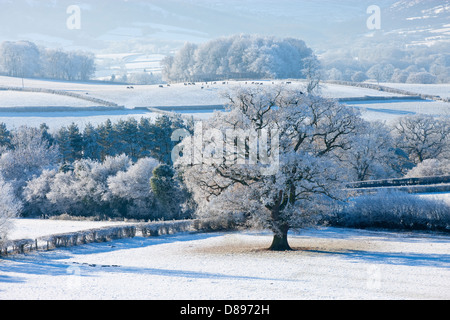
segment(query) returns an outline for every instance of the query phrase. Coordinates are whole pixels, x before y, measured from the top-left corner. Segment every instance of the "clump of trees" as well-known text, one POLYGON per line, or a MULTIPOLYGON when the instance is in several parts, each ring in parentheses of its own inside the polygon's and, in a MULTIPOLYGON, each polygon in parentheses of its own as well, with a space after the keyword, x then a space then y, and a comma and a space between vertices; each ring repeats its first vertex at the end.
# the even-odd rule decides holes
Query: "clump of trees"
POLYGON ((199 45, 187 43, 173 56, 168 56, 162 61, 163 77, 165 81, 173 82, 194 81, 207 81, 223 79, 273 78, 305 78, 305 59, 314 57, 311 49, 307 47, 304 41, 292 38, 281 39, 273 37, 263 37, 252 35, 235 35, 230 37, 222 37, 199 45))
POLYGON ((207 81, 226 79, 255 79, 259 78, 278 79, 303 79, 308 77, 308 65, 314 64, 320 60, 321 79, 328 80, 334 80, 362 82, 370 79, 379 82, 416 83, 429 84, 450 82, 450 58, 448 44, 437 44, 430 47, 424 46, 405 47, 395 43, 385 43, 378 45, 363 43, 355 43, 351 49, 334 49, 324 53, 317 59, 310 48, 301 40, 290 38, 263 37, 254 35, 234 35, 234 36, 218 38, 199 45, 187 42, 175 55, 166 57, 161 63, 163 80, 168 82, 207 81))
POLYGON ((55 133, 49 136, 46 127, 44 129, 51 144, 55 144, 58 146, 63 162, 69 164, 76 160, 87 159, 103 161, 109 156, 114 156, 125 154, 129 156, 132 161, 136 161, 143 157, 153 157, 162 163, 171 164, 171 152, 176 143, 171 140, 172 132, 178 129, 189 129, 189 124, 184 122, 179 116, 175 117, 164 116, 157 117, 155 121, 147 118, 141 118, 139 121, 133 118, 126 120, 119 120, 113 124, 109 119, 95 127, 91 124, 87 124, 82 132, 77 125, 73 124, 59 128, 55 133))
POLYGON ((22 209, 22 204, 17 198, 14 193, 13 188, 10 183, 6 182, 4 178, 0 175, 0 237, 0 246, 7 238, 7 234, 11 227, 11 219, 17 217, 20 213, 22 209))
POLYGON ((180 128, 187 129, 188 125, 176 117, 172 118, 162 116, 154 121, 144 118, 138 122, 134 119, 125 120, 114 123, 108 120, 96 127, 88 124, 82 132, 75 123, 51 133, 44 123, 40 128, 22 127, 9 131, 5 124, 0 124, 0 170, 2 199, 0 211, 2 223, 19 213, 23 216, 52 216, 66 214, 73 216, 105 218, 124 218, 146 220, 171 219, 183 219, 191 216, 193 208, 190 204, 190 197, 177 172, 168 170, 171 166, 171 151, 175 144, 171 139, 172 132, 180 128))
POLYGON ((36 77, 74 81, 82 81, 89 80, 94 74, 96 69, 94 55, 90 53, 78 51, 66 51, 41 47, 29 41, 21 41, 15 42, 5 41, 0 46, 0 72, 5 75, 15 77, 24 77, 31 78, 36 77))
POLYGON ((182 219, 190 216, 190 212, 182 209, 181 205, 185 200, 185 195, 175 175, 169 178, 167 191, 174 196, 170 202, 160 200, 160 194, 153 189, 150 181, 155 178, 153 174, 161 165, 158 161, 152 158, 141 158, 134 164, 126 154, 114 157, 108 157, 102 162, 86 159, 74 161, 72 170, 53 170, 46 169, 40 176, 28 181, 23 191, 25 206, 23 213, 30 216, 49 216, 67 213, 73 216, 88 217, 141 219, 148 220, 171 219, 182 219))
POLYGON ((325 78, 328 80, 336 80, 362 82, 370 79, 379 82, 412 83, 430 84, 439 83, 450 83, 450 61, 449 48, 448 44, 437 44, 430 46, 416 46, 404 47, 404 45, 393 43, 386 43, 374 45, 375 41, 371 43, 358 43, 353 45, 351 50, 343 49, 330 51, 321 55, 321 61, 324 71, 325 78))
POLYGON ((351 142, 356 136, 363 122, 357 111, 333 101, 284 89, 273 90, 240 88, 228 96, 230 103, 230 112, 226 115, 218 113, 204 124, 200 133, 205 141, 203 146, 195 143, 189 137, 183 140, 183 153, 190 154, 188 149, 193 148, 194 159, 196 149, 204 150, 213 159, 205 159, 192 162, 183 155, 175 164, 180 166, 187 184, 199 206, 198 215, 203 216, 226 216, 248 226, 271 229, 274 234, 271 250, 289 250, 288 233, 290 229, 314 225, 321 213, 339 199, 343 199, 343 185, 349 178, 345 163, 339 160, 341 154, 351 152, 351 142), (226 141, 226 147, 219 141, 226 141), (251 150, 260 152, 254 154, 251 150))

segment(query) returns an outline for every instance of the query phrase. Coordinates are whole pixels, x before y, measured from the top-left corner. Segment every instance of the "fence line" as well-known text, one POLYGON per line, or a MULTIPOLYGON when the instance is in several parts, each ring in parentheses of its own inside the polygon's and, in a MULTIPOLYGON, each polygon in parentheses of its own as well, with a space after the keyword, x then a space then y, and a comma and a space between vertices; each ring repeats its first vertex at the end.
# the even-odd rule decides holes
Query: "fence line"
POLYGON ((47 251, 58 248, 70 247, 92 243, 99 243, 128 238, 134 238, 139 234, 143 237, 153 237, 184 232, 191 232, 208 231, 212 230, 211 226, 211 222, 198 220, 179 220, 181 221, 159 222, 143 223, 84 230, 78 232, 66 233, 40 237, 33 239, 25 239, 5 241, 2 245, 0 242, 0 257, 15 254, 22 254, 37 251, 47 251))
POLYGON ((114 102, 108 101, 101 99, 75 93, 61 90, 57 90, 41 88, 30 88, 28 87, 24 88, 18 87, 0 86, 0 90, 7 91, 17 91, 26 92, 45 93, 58 95, 67 96, 87 101, 91 102, 110 107, 115 107, 119 108, 120 106, 114 102))
POLYGON ((405 192, 413 194, 422 193, 429 193, 450 192, 450 176, 437 176, 435 177, 407 178, 378 180, 355 182, 346 185, 347 188, 358 193, 362 193, 373 192, 381 190, 393 190, 405 192))
POLYGON ((450 102, 450 98, 445 98, 435 95, 425 94, 421 94, 401 89, 394 88, 370 83, 361 83, 345 81, 333 80, 324 81, 324 83, 350 86, 371 89, 391 93, 400 94, 408 96, 420 97, 421 99, 448 102, 450 102))

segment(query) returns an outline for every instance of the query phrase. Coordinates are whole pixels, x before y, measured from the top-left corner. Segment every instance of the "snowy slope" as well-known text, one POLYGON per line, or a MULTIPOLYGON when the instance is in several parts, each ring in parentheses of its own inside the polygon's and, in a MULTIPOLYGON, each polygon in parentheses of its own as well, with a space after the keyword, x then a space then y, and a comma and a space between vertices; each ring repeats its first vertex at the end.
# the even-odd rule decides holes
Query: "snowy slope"
POLYGON ((91 221, 83 221, 61 220, 51 220, 29 219, 12 219, 13 225, 11 232, 8 235, 8 239, 12 240, 25 239, 33 239, 45 236, 86 230, 124 224, 123 222, 91 221))
POLYGON ((263 233, 248 233, 183 234, 153 238, 136 238, 108 243, 87 245, 65 250, 38 253, 0 260, 0 299, 177 299, 186 300, 231 299, 235 300, 324 299, 437 299, 448 300, 450 296, 450 281, 449 237, 427 234, 406 234, 339 229, 330 229, 307 231, 291 236, 291 245, 302 250, 291 252, 270 252, 263 250, 270 245, 271 235, 263 233))
POLYGON ((277 1, 269 0, 152 0, 151 2, 142 0, 116 1, 105 0, 87 1, 80 5, 82 17, 81 30, 68 30, 65 23, 69 16, 66 12, 69 5, 74 5, 72 0, 47 1, 43 0, 1 0, 0 23, 0 41, 22 39, 39 41, 41 45, 56 47, 75 48, 85 48, 101 50, 108 48, 108 52, 137 52, 148 51, 165 54, 180 47, 186 41, 199 43, 220 36, 242 33, 268 34, 301 38, 314 48, 324 49, 363 37, 367 34, 366 21, 369 16, 366 11, 370 5, 376 4, 382 9, 383 25, 383 33, 395 34, 408 42, 425 43, 432 41, 449 41, 448 26, 449 0, 379 0, 375 3, 371 0, 347 0, 343 1, 327 0, 316 1, 312 0, 281 0, 277 1))
POLYGON ((427 0, 401 0, 394 3, 386 12, 387 24, 391 33, 396 33, 408 38, 410 43, 415 44, 423 44, 428 45, 440 42, 450 42, 450 0, 431 1, 427 0))
POLYGON ((26 92, 14 91, 6 91, 0 90, 0 111, 5 110, 5 108, 16 108, 18 109, 22 107, 35 107, 39 108, 44 107, 84 107, 97 106, 92 102, 87 101, 66 96, 61 96, 45 93, 26 92))
POLYGON ((424 94, 439 96, 442 98, 450 98, 450 84, 420 84, 388 83, 382 83, 381 85, 393 88, 404 90, 411 92, 417 93, 424 94))

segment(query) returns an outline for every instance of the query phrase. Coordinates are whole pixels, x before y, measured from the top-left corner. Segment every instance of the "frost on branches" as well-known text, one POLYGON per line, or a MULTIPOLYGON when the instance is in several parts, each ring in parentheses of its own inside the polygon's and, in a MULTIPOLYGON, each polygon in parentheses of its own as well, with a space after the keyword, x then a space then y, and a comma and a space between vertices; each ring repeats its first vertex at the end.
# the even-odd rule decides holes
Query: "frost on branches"
POLYGON ((12 225, 10 220, 17 216, 21 209, 22 205, 20 201, 15 197, 12 186, 4 181, 3 177, 0 174, 0 244, 6 240, 8 231, 9 231, 12 225))
POLYGON ((349 173, 341 159, 343 154, 351 150, 351 142, 363 121, 355 110, 329 100, 280 87, 276 89, 257 89, 237 88, 225 95, 230 101, 228 113, 217 113, 209 120, 198 125, 194 135, 186 137, 180 145, 181 155, 175 163, 182 171, 187 185, 196 200, 200 217, 214 217, 232 219, 248 227, 269 228, 275 235, 270 250, 290 250, 287 237, 289 230, 314 225, 324 211, 346 195, 341 191, 349 173))

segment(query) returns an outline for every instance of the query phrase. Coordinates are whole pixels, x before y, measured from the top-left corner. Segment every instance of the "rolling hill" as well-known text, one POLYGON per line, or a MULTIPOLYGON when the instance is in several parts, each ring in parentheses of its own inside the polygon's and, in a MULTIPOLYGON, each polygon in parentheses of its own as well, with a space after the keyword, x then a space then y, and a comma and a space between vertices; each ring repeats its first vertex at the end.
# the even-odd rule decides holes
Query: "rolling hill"
MULTIPOLYGON (((38 42, 42 45, 69 48, 83 48, 91 50, 108 50, 108 52, 151 51, 155 53, 167 53, 180 47, 185 41, 202 42, 220 36, 241 33, 253 33, 297 37, 303 39, 314 48, 322 49, 351 43, 359 39, 365 39, 369 31, 366 26, 367 8, 374 3, 370 0, 348 0, 344 1, 324 0, 319 1, 305 0, 298 1, 284 0, 277 1, 263 0, 191 0, 187 1, 171 0, 155 0, 151 1, 133 0, 103 0, 89 1, 79 5, 81 10, 81 28, 77 30, 70 30, 65 26, 69 15, 66 11, 72 0, 53 1, 0 0, 0 41, 24 39, 38 42)), ((450 0, 421 0, 407 1, 381 0, 376 3, 381 8, 382 28, 379 33, 385 36, 396 37, 408 43, 450 42, 449 24, 450 0)))

